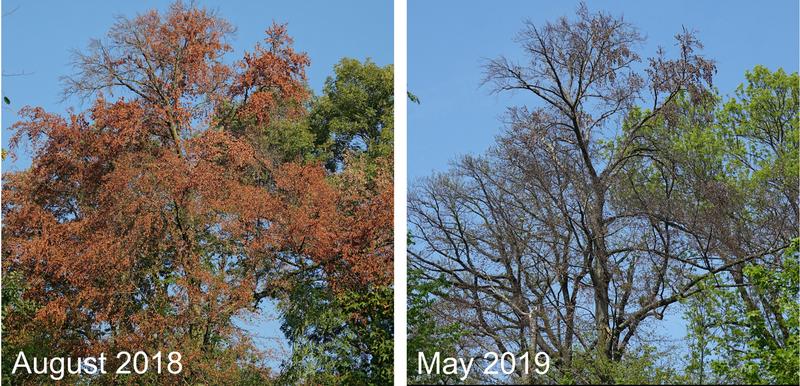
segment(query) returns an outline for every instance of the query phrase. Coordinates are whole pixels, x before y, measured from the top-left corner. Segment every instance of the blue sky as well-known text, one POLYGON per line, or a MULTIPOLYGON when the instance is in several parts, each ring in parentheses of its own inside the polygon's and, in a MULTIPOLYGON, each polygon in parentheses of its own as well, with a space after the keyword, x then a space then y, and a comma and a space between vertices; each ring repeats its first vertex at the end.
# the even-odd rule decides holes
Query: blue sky
MULTIPOLYGON (((421 99, 421 105, 408 104, 408 164, 409 184, 434 170, 444 170, 450 160, 459 154, 481 152, 489 146, 500 129, 499 117, 509 105, 539 103, 527 95, 491 95, 489 87, 480 87, 482 60, 502 55, 519 58, 520 49, 512 40, 521 27, 523 20, 529 19, 538 25, 565 15, 572 15, 579 1, 529 1, 507 0, 481 2, 408 0, 408 89, 421 99)), ((614 15, 623 15, 626 20, 638 27, 647 40, 640 52, 643 57, 651 56, 659 44, 669 50, 674 42, 673 37, 683 26, 695 30, 705 46, 704 55, 717 60, 718 72, 713 81, 723 94, 731 94, 744 77, 744 71, 762 63, 772 70, 781 67, 788 71, 798 71, 798 0, 752 1, 627 1, 587 1, 590 11, 603 10, 614 15)))
MULTIPOLYGON (((80 108, 74 101, 60 102, 61 85, 59 77, 70 74, 70 50, 84 48, 90 39, 103 37, 118 15, 130 17, 153 8, 165 11, 171 1, 57 1, 53 0, 37 1, 3 0, 2 5, 2 95, 9 97, 13 104, 2 107, 3 147, 7 148, 8 133, 5 129, 17 119, 15 112, 24 105, 41 106, 52 112, 65 112, 70 107, 80 108)), ((195 4, 214 10, 238 29, 232 43, 234 50, 229 57, 235 59, 263 39, 265 29, 274 21, 280 23, 288 22, 289 33, 294 38, 296 49, 308 52, 312 63, 307 73, 310 86, 319 94, 326 78, 332 73, 333 65, 343 57, 370 58, 379 65, 391 64, 393 59, 393 18, 391 1, 351 0, 334 2, 321 0, 307 1, 245 1, 197 0, 195 4)), ((267 349, 279 349, 283 337, 274 318, 274 308, 267 304, 264 308, 266 314, 259 319, 240 323, 255 334, 257 340, 267 349)), ((3 161, 3 170, 26 169, 31 160, 22 154, 17 162, 3 161)), ((270 361, 274 366, 278 361, 270 361)))

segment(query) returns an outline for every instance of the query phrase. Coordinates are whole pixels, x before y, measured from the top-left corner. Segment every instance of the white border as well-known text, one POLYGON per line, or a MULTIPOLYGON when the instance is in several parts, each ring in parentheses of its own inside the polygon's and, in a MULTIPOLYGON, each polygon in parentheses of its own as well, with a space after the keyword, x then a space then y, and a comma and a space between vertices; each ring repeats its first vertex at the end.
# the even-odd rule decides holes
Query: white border
POLYGON ((406 0, 394 0, 394 371, 394 385, 407 385, 407 379, 407 351, 407 266, 406 262, 407 236, 407 87, 407 4, 406 0))

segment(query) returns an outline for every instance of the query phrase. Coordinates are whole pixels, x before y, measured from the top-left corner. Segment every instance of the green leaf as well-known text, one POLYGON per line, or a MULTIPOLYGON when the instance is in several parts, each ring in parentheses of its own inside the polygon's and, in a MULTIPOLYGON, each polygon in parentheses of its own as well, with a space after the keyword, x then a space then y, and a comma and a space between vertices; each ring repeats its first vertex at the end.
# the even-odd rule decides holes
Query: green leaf
POLYGON ((412 92, 407 92, 408 97, 411 102, 418 104, 420 104, 420 100, 419 97, 414 94, 410 93, 412 92))

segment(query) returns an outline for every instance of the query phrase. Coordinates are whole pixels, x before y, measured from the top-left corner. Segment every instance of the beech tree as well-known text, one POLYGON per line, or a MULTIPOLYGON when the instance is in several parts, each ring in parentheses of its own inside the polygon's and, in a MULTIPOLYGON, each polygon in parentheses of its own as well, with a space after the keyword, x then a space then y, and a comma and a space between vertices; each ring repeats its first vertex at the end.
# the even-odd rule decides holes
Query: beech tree
MULTIPOLYGON (((487 351, 521 353, 544 351, 554 359, 550 374, 539 382, 656 382, 662 374, 642 361, 652 357, 655 342, 647 335, 677 302, 702 293, 704 281, 727 273, 736 276, 746 264, 777 260, 796 233, 798 219, 773 216, 797 206, 796 171, 783 173, 769 184, 769 199, 753 191, 737 191, 723 181, 735 174, 733 156, 746 158, 754 176, 766 172, 764 151, 763 133, 728 136, 739 141, 740 154, 726 151, 727 142, 700 139, 721 132, 711 128, 725 123, 715 112, 718 98, 710 89, 715 64, 698 52, 703 46, 690 30, 676 34, 674 59, 663 48, 645 61, 639 55, 640 33, 623 19, 600 12, 592 13, 582 3, 573 19, 563 18, 540 27, 528 22, 517 38, 526 58, 521 64, 501 57, 486 63, 486 82, 497 92, 517 92, 530 95, 535 105, 508 108, 506 128, 486 154, 460 157, 449 170, 420 181, 409 195, 410 224, 418 247, 410 250, 412 264, 433 280, 441 275, 453 285, 446 297, 449 317, 459 320, 467 333, 461 342, 462 355, 473 356, 487 351), (645 378, 625 378, 628 368, 638 368, 645 378)), ((796 122, 796 113, 777 117, 778 126, 796 122)), ((735 116, 761 115, 765 109, 742 109, 735 116)), ((535 380, 518 368, 516 377, 529 381, 535 380)), ((785 139, 791 131, 789 125, 781 130, 785 139)))
MULTIPOLYGON (((373 173, 369 181, 356 169, 346 165, 334 174, 325 169, 307 122, 312 94, 306 85, 307 54, 295 50, 285 24, 268 27, 264 41, 234 63, 227 59, 233 26, 209 11, 177 2, 162 14, 154 10, 130 19, 120 18, 106 35, 75 55, 75 73, 64 78, 67 93, 91 101, 88 110, 60 116, 32 106, 21 109, 22 120, 12 125, 11 156, 30 148, 31 168, 3 174, 3 275, 24 278, 25 285, 17 296, 26 309, 3 309, 4 344, 23 348, 32 333, 48 355, 76 356, 124 351, 181 351, 184 370, 178 375, 161 374, 161 381, 215 384, 247 379, 257 383, 273 378, 263 364, 264 354, 232 320, 257 310, 263 298, 282 299, 295 288, 295 277, 312 271, 336 290, 391 283, 391 232, 391 173, 373 173)), ((119 374, 92 380, 107 383, 134 381, 119 374)), ((135 377, 135 382, 152 382, 148 375, 135 377)))

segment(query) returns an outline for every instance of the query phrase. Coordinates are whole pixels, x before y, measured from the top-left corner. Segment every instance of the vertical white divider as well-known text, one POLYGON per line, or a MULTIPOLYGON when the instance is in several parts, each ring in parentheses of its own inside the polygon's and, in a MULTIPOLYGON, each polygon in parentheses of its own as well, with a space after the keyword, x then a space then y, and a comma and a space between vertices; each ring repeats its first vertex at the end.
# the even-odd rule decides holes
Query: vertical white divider
POLYGON ((407 343, 407 257, 406 253, 407 247, 407 4, 406 0, 394 0, 394 184, 394 385, 407 385, 406 375, 407 359, 406 347, 407 343))

